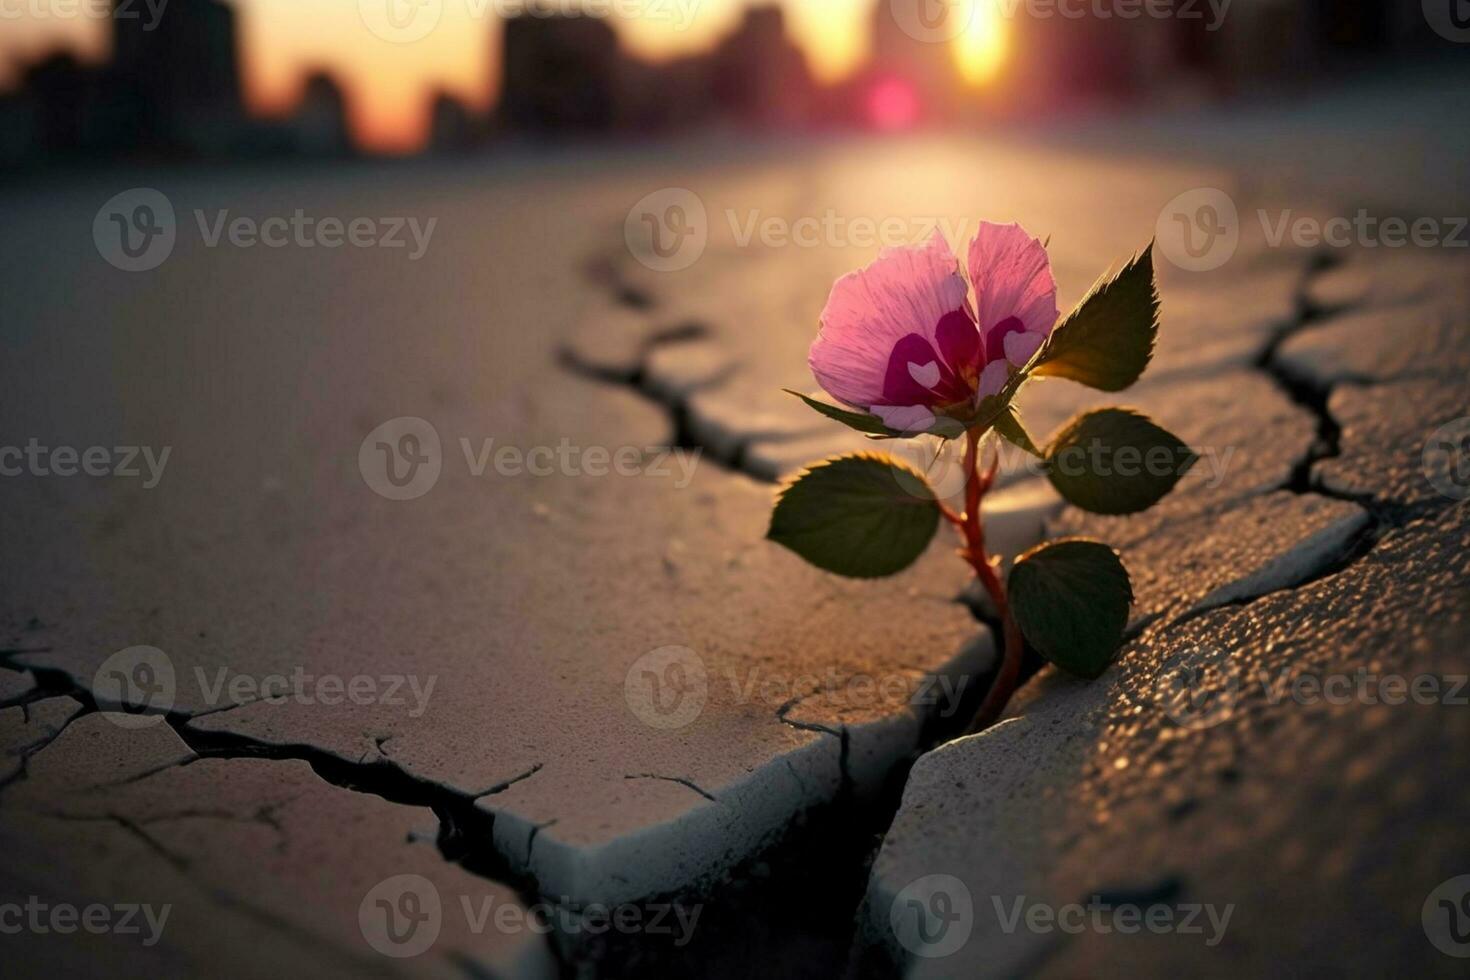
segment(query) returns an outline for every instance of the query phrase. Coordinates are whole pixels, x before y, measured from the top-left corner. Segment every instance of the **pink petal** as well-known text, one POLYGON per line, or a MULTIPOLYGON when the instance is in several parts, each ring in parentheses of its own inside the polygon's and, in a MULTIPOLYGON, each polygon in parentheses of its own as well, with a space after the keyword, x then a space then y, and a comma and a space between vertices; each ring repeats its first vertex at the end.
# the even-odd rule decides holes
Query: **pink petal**
POLYGON ((880 406, 873 406, 872 411, 891 429, 908 434, 917 434, 927 431, 936 420, 932 411, 923 405, 905 406, 880 406))
POLYGON ((941 356, 956 375, 962 377, 969 377, 978 372, 982 355, 981 335, 968 310, 956 310, 942 318, 936 328, 936 338, 941 356))
POLYGON ((1020 333, 1025 331, 1024 325, 1018 316, 1009 316, 989 328, 985 337, 985 347, 988 360, 996 360, 1005 358, 1005 342, 1008 336, 1014 333, 1020 333))
POLYGON ((837 400, 865 409, 882 400, 890 356, 898 342, 910 334, 919 334, 933 345, 937 343, 936 329, 946 315, 966 308, 967 286, 959 272, 957 259, 938 231, 925 245, 885 249, 871 265, 840 278, 833 286, 821 318, 821 328, 809 351, 808 363, 819 384, 837 400))
POLYGON ((936 361, 931 361, 922 365, 910 362, 908 366, 909 373, 913 380, 927 389, 933 389, 939 384, 941 376, 939 365, 936 361))
POLYGON ((975 290, 979 324, 987 337, 987 351, 991 358, 997 357, 997 351, 989 345, 988 331, 1010 317, 1019 317, 1025 331, 1048 337, 1057 320, 1056 287, 1046 252, 1039 240, 1032 238, 1017 224, 1000 225, 982 222, 969 248, 968 271, 975 290))
POLYGON ((1041 333, 1028 332, 1009 333, 1004 340, 1004 350, 1006 359, 1012 364, 1018 367, 1024 366, 1039 349, 1044 342, 1045 338, 1041 333))
POLYGON ((1010 367, 1005 360, 995 360, 986 366, 979 378, 977 394, 980 399, 998 394, 1008 381, 1011 371, 1010 367))

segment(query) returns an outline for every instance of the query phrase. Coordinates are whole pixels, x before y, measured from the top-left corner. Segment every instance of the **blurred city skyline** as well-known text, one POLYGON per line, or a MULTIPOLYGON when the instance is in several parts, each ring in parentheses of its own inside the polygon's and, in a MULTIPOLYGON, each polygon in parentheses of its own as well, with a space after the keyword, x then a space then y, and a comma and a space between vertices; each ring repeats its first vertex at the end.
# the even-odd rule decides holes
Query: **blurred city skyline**
MULTIPOLYGON (((370 26, 376 0, 224 0, 238 15, 241 79, 247 109, 262 117, 279 117, 296 109, 311 74, 328 72, 345 90, 349 123, 358 145, 371 152, 404 153, 422 149, 430 134, 430 99, 442 91, 477 112, 487 112, 499 97, 502 21, 497 12, 525 7, 574 11, 583 5, 570 0, 422 0, 436 16, 433 29, 421 37, 386 38, 370 26)), ((601 9, 644 12, 643 17, 607 17, 622 46, 633 55, 656 63, 707 51, 736 28, 748 8, 776 5, 785 12, 786 28, 818 82, 837 83, 860 69, 871 55, 875 7, 884 0, 605 0, 601 9)), ((14 89, 25 66, 61 49, 90 64, 103 64, 111 55, 111 18, 94 12, 107 6, 107 0, 11 0, 6 6, 0 44, 0 92, 14 89)), ((1003 56, 1006 27, 989 0, 956 0, 948 15, 963 18, 968 28, 937 46, 968 81, 982 84, 1003 56)), ((162 0, 133 0, 132 7, 145 23, 162 0)))

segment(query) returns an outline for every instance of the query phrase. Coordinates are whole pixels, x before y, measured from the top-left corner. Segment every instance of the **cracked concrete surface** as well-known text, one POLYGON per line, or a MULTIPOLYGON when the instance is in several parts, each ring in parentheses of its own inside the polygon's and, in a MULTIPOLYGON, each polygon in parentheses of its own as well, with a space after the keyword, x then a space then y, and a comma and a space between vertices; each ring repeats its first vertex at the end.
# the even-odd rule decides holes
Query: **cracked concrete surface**
POLYGON ((78 792, 79 786, 115 777, 114 761, 91 754, 97 740, 58 739, 33 759, 33 777, 0 803, 0 897, 23 902, 33 893, 82 905, 123 900, 166 913, 161 938, 87 935, 63 945, 53 936, 29 933, 8 940, 7 955, 37 971, 84 972, 98 958, 119 972, 137 975, 328 976, 473 975, 555 977, 555 962, 537 931, 494 925, 501 906, 526 912, 516 892, 444 861, 432 845, 412 841, 438 825, 433 812, 326 785, 304 761, 194 758, 166 725, 124 730, 100 712, 82 720, 111 728, 118 750, 149 739, 172 738, 183 757, 175 764, 99 793, 78 792), (407 874, 410 887, 437 898, 438 910, 418 928, 438 931, 432 950, 411 959, 381 955, 365 941, 358 917, 375 895, 395 904, 403 893, 393 883, 407 874))
MULTIPOLYGON (((1160 204, 1191 186, 1226 186, 1253 204, 1224 168, 989 142, 919 140, 872 148, 806 147, 799 172, 783 152, 697 168, 615 169, 602 181, 448 169, 427 190, 357 178, 317 189, 324 211, 440 214, 434 261, 407 270, 382 254, 323 256, 319 266, 260 250, 226 256, 184 243, 149 284, 96 274, 92 242, 45 235, 40 208, 19 223, 46 277, 16 287, 13 308, 38 322, 31 348, 0 364, 6 431, 54 444, 167 444, 173 459, 160 486, 30 478, 0 484, 0 649, 0 832, 11 889, 175 904, 179 927, 156 948, 27 943, 28 976, 70 971, 104 953, 150 975, 424 972, 503 976, 618 973, 629 965, 568 935, 466 929, 459 897, 517 908, 686 897, 706 901, 707 960, 673 960, 682 972, 732 972, 774 893, 795 922, 814 853, 833 890, 819 930, 784 937, 811 975, 830 975, 846 946, 867 860, 913 755, 932 746, 993 669, 992 637, 960 599, 967 575, 942 545, 906 574, 878 584, 836 581, 762 540, 773 481, 812 459, 869 444, 823 421, 779 388, 811 389, 804 355, 832 279, 871 259, 873 248, 849 240, 811 248, 738 242, 748 213, 1019 219, 1051 243, 1065 308, 1107 267, 1149 239, 1160 204), (696 183, 713 219, 706 255, 685 273, 656 275, 616 250, 624 210, 653 186, 696 183), (444 940, 414 961, 379 957, 359 927, 358 908, 377 883, 407 873, 429 879, 445 899, 444 940), (426 418, 441 439, 439 480, 414 501, 379 497, 358 470, 363 437, 396 415, 426 418), (96 670, 112 653, 142 643, 166 651, 176 678, 166 721, 134 730, 93 709, 96 670), (501 472, 494 451, 562 446, 633 451, 639 476, 501 472), (319 687, 321 676, 371 679, 377 698, 358 703, 319 687), (647 708, 680 690, 701 703, 684 725, 647 708), (703 454, 685 486, 672 456, 653 473, 663 444, 703 454), (306 685, 307 698, 264 699, 259 685, 271 676, 306 685), (702 688, 671 688, 670 663, 702 673, 702 688), (153 298, 164 292, 177 307, 160 321, 153 298)), ((1137 635, 1113 675, 1088 688, 1041 674, 1003 727, 922 757, 873 873, 862 922, 876 923, 899 878, 930 867, 974 879, 971 892, 1022 882, 1038 894, 1079 895, 1091 887, 1231 894, 1262 944, 1228 953, 1248 965, 1283 944, 1241 852, 1371 868, 1367 901, 1398 902, 1408 885, 1354 846, 1382 828, 1351 809, 1381 779, 1410 818, 1388 841, 1430 840, 1414 873, 1445 857, 1441 800, 1416 752, 1464 733, 1414 720, 1366 751, 1346 709, 1285 714, 1225 746, 1148 720, 1149 668, 1208 642, 1265 665, 1261 644, 1325 664, 1438 657, 1464 621, 1449 597, 1464 584, 1455 516, 1420 485, 1419 459, 1429 422, 1466 414, 1455 319, 1408 355, 1356 319, 1422 303, 1444 275, 1413 272, 1428 290, 1384 283, 1362 255, 1309 276, 1314 259, 1244 235, 1238 257, 1206 277, 1162 267, 1166 330, 1149 380, 1118 397, 1050 381, 1027 394, 1027 422, 1039 438, 1091 403, 1134 403, 1214 457, 1153 512, 1124 522, 1066 513, 1018 467, 991 506, 996 539, 1019 551, 1048 528, 1098 534, 1121 547, 1138 584, 1137 635), (1312 751, 1323 765, 1365 774, 1288 794, 1294 756, 1312 751), (1243 812, 1272 793, 1285 799, 1281 818, 1243 812)), ((281 208, 293 198, 286 183, 183 176, 166 188, 180 207, 281 208)), ((1035 955, 977 939, 937 974, 1035 955)), ((93 194, 61 189, 47 207, 91 221, 93 194)), ((1086 941, 1047 953, 1058 976, 1098 955, 1086 941)), ((1305 901, 1332 897, 1317 872, 1291 884, 1305 901)), ((893 955, 881 929, 867 934, 862 958, 893 955)), ((760 961, 792 966, 791 949, 770 940, 760 961)))
MULTIPOLYGON (((1458 975, 1454 962, 1427 943, 1419 909, 1439 882, 1465 872, 1463 754, 1455 748, 1469 734, 1463 702, 1470 614, 1469 509, 1438 489, 1420 458, 1429 432, 1470 412, 1460 364, 1470 349, 1465 303, 1453 291, 1437 293, 1438 325, 1424 329, 1422 293, 1371 280, 1398 275, 1402 262, 1369 273, 1354 263, 1306 277, 1302 313, 1263 349, 1257 364, 1316 424, 1287 443, 1298 458, 1287 481, 1222 497, 1186 480, 1155 516, 1120 520, 1064 511, 1051 531, 1120 537, 1137 592, 1134 637, 1101 681, 1082 685, 1046 669, 1024 689, 999 726, 928 753, 916 764, 870 877, 855 955, 862 972, 913 976, 1059 976, 1374 974, 1385 968, 1428 976, 1458 975), (1192 906, 1232 915, 1226 926, 1121 935, 1115 920, 1069 932, 1045 917, 1016 924, 1015 914, 1092 904, 1179 917, 1192 906), (959 948, 927 944, 905 917, 936 909, 935 888, 964 905, 959 948), (1347 308, 1314 320, 1311 304, 1347 308)), ((1433 256, 1422 261, 1421 283, 1466 266, 1433 256)), ((1241 430, 1242 447, 1255 452, 1274 430, 1241 430)), ((1262 406, 1252 399, 1238 413, 1252 421, 1262 406)))

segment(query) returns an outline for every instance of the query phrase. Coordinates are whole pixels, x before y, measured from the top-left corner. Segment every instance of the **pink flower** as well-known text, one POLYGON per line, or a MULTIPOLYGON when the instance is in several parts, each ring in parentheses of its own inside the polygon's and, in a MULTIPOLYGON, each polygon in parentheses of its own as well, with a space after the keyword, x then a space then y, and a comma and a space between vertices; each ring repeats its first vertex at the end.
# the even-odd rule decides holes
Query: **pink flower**
POLYGON ((840 278, 833 286, 807 360, 819 384, 838 401, 880 417, 889 428, 910 433, 928 431, 940 415, 964 420, 972 416, 983 398, 999 393, 1015 370, 1026 364, 1046 340, 1057 320, 1056 289, 1044 247, 1018 226, 982 223, 968 251, 969 285, 974 286, 974 306, 955 254, 937 231, 925 245, 885 249, 871 265, 840 278))

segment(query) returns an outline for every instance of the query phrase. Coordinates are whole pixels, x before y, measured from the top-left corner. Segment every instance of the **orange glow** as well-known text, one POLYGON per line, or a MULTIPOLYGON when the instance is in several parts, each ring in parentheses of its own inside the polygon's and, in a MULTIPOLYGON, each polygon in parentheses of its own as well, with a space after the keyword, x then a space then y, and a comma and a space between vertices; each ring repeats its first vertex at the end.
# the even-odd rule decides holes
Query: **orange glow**
MULTIPOLYGON (((420 147, 427 133, 427 102, 436 89, 446 90, 477 111, 487 111, 497 96, 499 23, 492 0, 429 0, 430 7, 439 11, 436 26, 423 37, 401 44, 375 35, 367 26, 361 9, 381 0, 224 0, 237 10, 246 101, 252 111, 269 117, 290 113, 299 98, 303 79, 309 71, 325 70, 344 85, 353 133, 364 147, 379 152, 410 152, 420 147)), ((869 52, 873 5, 855 0, 782 0, 790 33, 820 82, 843 80, 862 64, 869 52)), ((660 0, 643 18, 613 22, 629 52, 656 61, 707 50, 738 23, 748 0, 660 0)), ((8 21, 0 38, 0 87, 15 80, 3 70, 15 62, 31 61, 52 46, 64 46, 93 61, 106 56, 109 24, 105 19, 44 17, 26 13, 8 21)), ((993 0, 963 0, 978 5, 969 28, 955 43, 955 56, 964 77, 976 85, 987 81, 1001 67, 1006 45, 1006 25, 993 0)), ((899 95, 885 95, 884 119, 898 117, 899 95)))
POLYGON ((435 29, 410 43, 397 43, 372 34, 360 15, 357 1, 237 0, 247 102, 253 111, 269 116, 289 113, 299 98, 303 76, 310 71, 324 69, 344 86, 353 133, 363 146, 377 152, 400 153, 419 149, 427 134, 426 109, 433 90, 441 87, 479 111, 486 110, 492 99, 489 53, 500 29, 497 21, 476 14, 490 5, 445 1, 435 29))
POLYGON ((995 0, 969 0, 968 18, 965 30, 955 40, 954 56, 961 75, 967 83, 978 86, 988 83, 996 77, 1003 65, 1008 51, 1009 25, 995 0))

